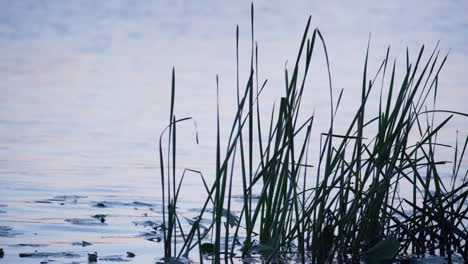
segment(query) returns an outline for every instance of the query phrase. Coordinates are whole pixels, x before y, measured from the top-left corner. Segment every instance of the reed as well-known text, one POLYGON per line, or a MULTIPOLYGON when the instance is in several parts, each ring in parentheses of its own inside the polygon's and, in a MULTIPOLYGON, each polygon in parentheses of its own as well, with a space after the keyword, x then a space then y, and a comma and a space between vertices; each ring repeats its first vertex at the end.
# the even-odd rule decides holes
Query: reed
MULTIPOLYGON (((421 48, 413 63, 407 51, 403 79, 397 78, 397 63, 391 60, 388 49, 376 73, 371 78, 368 69, 369 46, 364 59, 360 104, 344 132, 337 132, 334 124, 343 94, 343 90, 335 97, 326 45, 320 30, 311 28, 311 17, 307 22, 299 47, 295 63, 291 70, 285 69, 284 95, 280 98, 278 107, 273 107, 270 117, 265 119, 261 116, 259 100, 267 81, 260 82, 258 74, 258 50, 254 33, 254 11, 252 5, 251 18, 251 56, 247 82, 241 90, 238 49, 239 45, 239 27, 236 30, 237 68, 237 110, 231 125, 226 150, 221 152, 219 103, 217 109, 216 177, 210 187, 201 172, 187 169, 181 177, 176 176, 177 124, 192 118, 176 119, 174 112, 175 98, 175 72, 172 73, 172 90, 169 124, 163 133, 168 135, 167 154, 163 153, 163 136, 159 142, 161 189, 163 200, 163 228, 165 261, 169 262, 197 253, 202 264, 208 255, 213 263, 230 262, 234 258, 256 257, 268 262, 281 262, 296 261, 318 263, 329 263, 335 260, 340 263, 365 261, 369 263, 378 263, 396 258, 421 257, 432 255, 447 256, 451 262, 454 253, 468 261, 467 224, 468 171, 463 171, 463 163, 468 137, 454 146, 439 143, 438 134, 454 115, 467 116, 463 113, 436 109, 439 74, 448 57, 440 55, 437 47, 424 60, 425 46, 421 48), (320 136, 320 142, 311 142, 314 113, 303 119, 301 105, 313 54, 320 48, 325 54, 325 66, 328 72, 330 104, 330 126, 320 136), (185 172, 199 174, 208 193, 197 217, 188 220, 189 226, 182 224, 177 209, 177 203, 185 172), (239 216, 233 213, 233 180, 238 177, 242 184, 242 209, 239 216), (439 148, 452 148, 454 153, 453 161, 440 161, 437 154, 439 148), (370 111, 369 100, 371 93, 380 94, 377 114, 370 111), (309 152, 313 150, 319 150, 319 158, 316 164, 310 165, 309 152), (440 167, 453 164, 450 176, 441 175, 440 167), (411 196, 400 195, 401 186, 411 186, 411 196), (436 122, 436 116, 447 116, 440 122, 436 122), (208 226, 201 225, 202 220, 211 222, 208 226), (175 242, 178 236, 182 237, 182 242, 175 242)), ((218 80, 216 76, 217 90, 219 94, 218 80)))

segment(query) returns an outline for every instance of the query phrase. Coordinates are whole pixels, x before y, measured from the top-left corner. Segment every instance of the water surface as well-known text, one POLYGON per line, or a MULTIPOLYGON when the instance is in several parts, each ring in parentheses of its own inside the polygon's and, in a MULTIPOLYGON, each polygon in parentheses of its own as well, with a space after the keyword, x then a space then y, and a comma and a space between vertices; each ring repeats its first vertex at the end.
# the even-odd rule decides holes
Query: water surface
MULTIPOLYGON (((177 82, 176 116, 193 116, 197 122, 201 144, 195 144, 193 123, 181 124, 179 132, 178 168, 201 169, 208 179, 212 179, 215 158, 215 74, 220 73, 222 138, 226 138, 235 105, 235 25, 240 24, 241 82, 246 83, 250 50, 249 15, 250 2, 202 5, 183 1, 157 2, 145 4, 128 1, 101 3, 93 1, 79 1, 72 4, 50 1, 3 1, 0 5, 0 135, 0 247, 6 251, 1 263, 36 263, 49 259, 59 263, 87 262, 88 253, 97 252, 102 261, 123 261, 133 263, 151 263, 163 253, 157 226, 161 220, 161 198, 159 190, 159 170, 156 141, 168 120, 170 76, 172 65, 176 66, 177 82), (32 257, 27 254, 37 252, 41 254, 32 257), (135 253, 135 257, 128 257, 127 252, 135 253), (22 259, 19 253, 27 253, 22 259)), ((291 66, 308 15, 312 14, 312 25, 321 28, 328 45, 335 94, 343 87, 345 91, 338 127, 345 127, 356 104, 353 94, 359 93, 364 56, 369 32, 373 32, 371 44, 370 71, 374 73, 386 51, 387 45, 392 45, 392 55, 402 67, 407 45, 414 59, 421 44, 432 50, 440 39, 441 53, 452 52, 440 77, 439 108, 466 112, 468 77, 466 73, 468 57, 466 3, 430 1, 409 4, 403 1, 387 4, 368 2, 357 5, 314 4, 307 1, 292 4, 256 1, 256 34, 260 47, 260 78, 269 80, 262 103, 262 113, 267 117, 274 102, 283 91, 284 64, 291 66)), ((328 120, 328 82, 321 50, 315 57, 303 107, 308 115, 316 110, 317 120, 314 130, 317 134, 325 130, 328 120)), ((180 207, 188 216, 196 212, 204 198, 205 193, 198 175, 188 175, 180 207)), ((456 117, 444 133, 443 143, 454 144, 457 129, 461 138, 466 136, 468 126, 465 119, 456 117)), ((451 153, 446 153, 446 159, 451 159, 451 153)))

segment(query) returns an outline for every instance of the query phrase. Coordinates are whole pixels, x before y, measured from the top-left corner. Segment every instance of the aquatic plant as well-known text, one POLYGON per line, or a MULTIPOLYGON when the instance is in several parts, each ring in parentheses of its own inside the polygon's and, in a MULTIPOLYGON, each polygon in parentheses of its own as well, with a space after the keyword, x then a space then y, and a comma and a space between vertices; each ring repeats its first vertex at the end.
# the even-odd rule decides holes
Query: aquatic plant
MULTIPOLYGON (((258 66, 258 49, 254 34, 254 13, 252 5, 251 18, 251 56, 245 88, 241 89, 239 74, 239 27, 236 30, 237 70, 237 109, 231 126, 225 152, 221 152, 219 102, 217 107, 216 172, 214 181, 210 187, 201 172, 187 169, 180 177, 176 175, 177 124, 192 118, 176 119, 174 112, 175 98, 175 69, 172 73, 172 88, 169 123, 159 140, 160 173, 163 202, 163 235, 165 260, 170 263, 195 251, 201 264, 208 255, 214 263, 228 262, 233 258, 257 257, 267 262, 281 262, 294 261, 318 263, 366 261, 372 263, 408 256, 419 257, 430 255, 447 256, 450 262, 455 253, 467 261, 468 251, 466 226, 467 216, 467 171, 460 173, 468 140, 467 136, 462 146, 439 143, 438 134, 454 115, 467 116, 463 113, 436 109, 439 74, 448 57, 440 55, 437 46, 423 63, 424 46, 420 49, 415 62, 411 62, 408 50, 402 81, 397 78, 397 61, 391 61, 389 47, 376 73, 369 78, 368 62, 369 46, 365 55, 359 106, 343 134, 336 131, 335 121, 343 93, 334 94, 326 44, 319 29, 310 29, 311 17, 307 22, 292 71, 285 69, 284 95, 280 98, 278 107, 273 107, 268 122, 268 131, 263 131, 265 119, 261 115, 259 99, 267 81, 259 85, 258 66), (320 134, 320 142, 311 142, 314 112, 304 119, 301 105, 313 54, 320 46, 325 54, 325 66, 328 72, 330 104, 330 124, 328 129, 320 134), (197 217, 188 220, 189 226, 182 224, 177 209, 177 202, 186 171, 199 174, 207 191, 207 197, 197 217), (452 148, 454 152, 452 173, 448 177, 440 172, 440 166, 451 162, 438 160, 437 152, 441 148, 452 148), (242 209, 238 216, 232 211, 234 177, 240 177, 242 184, 242 209), (377 91, 379 96, 378 110, 376 114, 369 110, 370 93, 377 91), (309 164, 310 150, 319 151, 319 158, 316 165, 309 164), (401 186, 411 186, 411 196, 400 195, 401 186), (168 136, 167 155, 163 151, 163 136, 166 132, 168 136), (436 122, 436 115, 448 115, 440 122, 436 122), (210 225, 202 225, 201 220, 210 220, 210 225), (183 241, 175 241, 179 235, 183 241)), ((219 94, 218 77, 215 78, 219 94)))

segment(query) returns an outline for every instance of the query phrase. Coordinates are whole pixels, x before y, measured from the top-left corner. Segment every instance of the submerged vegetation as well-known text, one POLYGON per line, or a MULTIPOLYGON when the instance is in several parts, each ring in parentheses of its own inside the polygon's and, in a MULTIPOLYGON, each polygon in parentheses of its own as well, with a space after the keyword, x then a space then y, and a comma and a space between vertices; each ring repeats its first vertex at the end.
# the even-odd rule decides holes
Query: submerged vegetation
MULTIPOLYGON (((201 172, 187 169, 183 172, 199 174, 207 191, 207 197, 197 217, 185 220, 178 212, 177 204, 185 175, 176 175, 177 127, 179 122, 186 121, 191 118, 176 119, 174 112, 175 100, 175 73, 172 74, 172 94, 168 126, 160 137, 159 148, 163 204, 163 233, 165 262, 173 262, 183 257, 196 257, 199 262, 229 263, 233 258, 242 258, 244 262, 253 257, 264 262, 295 262, 328 263, 332 261, 377 263, 393 259, 421 258, 429 255, 446 256, 450 263, 455 256, 468 261, 467 224, 468 181, 462 163, 468 141, 468 137, 452 146, 437 142, 439 133, 454 115, 467 116, 462 113, 435 109, 438 88, 438 77, 447 57, 440 55, 437 48, 424 60, 425 47, 421 48, 415 61, 411 62, 408 51, 402 81, 396 74, 396 63, 390 59, 388 50, 376 74, 370 77, 368 71, 368 49, 365 57, 359 106, 344 132, 336 132, 335 120, 342 97, 342 90, 337 97, 333 92, 326 45, 319 30, 310 28, 310 16, 305 28, 294 67, 284 72, 285 79, 284 94, 267 118, 261 116, 259 99, 267 81, 259 85, 257 48, 253 32, 253 11, 252 7, 252 51, 248 80, 244 89, 240 89, 239 72, 239 57, 237 51, 237 108, 225 150, 221 150, 219 107, 217 113, 216 177, 210 186, 201 172), (319 49, 325 52, 329 83, 330 107, 329 128, 321 133, 319 142, 311 142, 314 114, 302 119, 301 104, 313 54, 319 49), (235 214, 233 208, 233 182, 242 182, 242 209, 235 214), (452 161, 440 161, 436 155, 441 148, 453 148, 454 155, 452 161), (379 93, 378 113, 374 114, 369 111, 369 100, 371 92, 379 93), (319 151, 319 158, 315 164, 310 164, 310 151, 319 151), (440 170, 441 165, 453 167, 450 176, 440 170), (437 123, 437 116, 449 115, 437 123), (400 192, 403 185, 409 195, 400 192), (163 135, 167 136, 168 142, 164 143, 163 135)), ((238 51, 239 31, 237 27, 236 47, 238 51)))

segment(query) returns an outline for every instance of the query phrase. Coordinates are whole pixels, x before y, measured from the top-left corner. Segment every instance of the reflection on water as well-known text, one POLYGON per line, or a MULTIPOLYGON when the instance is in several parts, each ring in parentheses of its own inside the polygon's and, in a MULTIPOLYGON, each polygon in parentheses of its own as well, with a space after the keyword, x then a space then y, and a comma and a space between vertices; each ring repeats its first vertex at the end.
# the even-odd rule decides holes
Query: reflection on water
MULTIPOLYGON (((104 261, 138 263, 153 263, 155 259, 162 256, 161 205, 155 143, 157 136, 148 134, 142 137, 139 133, 124 136, 117 131, 111 129, 106 133, 94 133, 95 129, 109 129, 114 121, 91 120, 82 118, 79 113, 73 114, 69 113, 69 119, 79 123, 72 126, 63 120, 57 120, 50 123, 38 122, 15 122, 7 120, 0 120, 0 144, 5 151, 0 152, 0 247, 4 249, 5 255, 1 263, 36 263, 40 261, 53 260, 57 263, 87 262, 89 254, 97 252, 98 260, 104 261)), ((186 209, 184 216, 189 217, 194 216, 198 211, 199 202, 206 197, 199 178, 187 176, 186 187, 192 191, 183 193, 184 200, 179 204, 186 209)), ((198 162, 198 166, 206 166, 206 160, 192 158, 193 165, 198 162)), ((147 123, 153 128, 152 116, 146 115, 147 123)), ((131 118, 117 121, 131 126, 131 118)), ((48 104, 40 104, 36 113, 43 111, 46 116, 48 112, 40 109, 48 104)), ((189 155, 180 150, 181 159, 189 155)), ((74 106, 62 105, 64 109, 70 110, 74 106)))
POLYGON ((48 198, 44 196, 44 191, 37 185, 38 192, 34 192, 32 188, 27 191, 28 197, 18 197, 17 193, 23 191, 2 186, 2 202, 5 213, 1 214, 0 245, 5 250, 5 263, 18 263, 18 257, 21 257, 21 263, 37 263, 38 259, 43 260, 52 259, 62 263, 69 263, 73 261, 85 261, 88 257, 87 253, 98 252, 99 259, 110 260, 112 255, 117 256, 113 261, 134 261, 134 263, 150 263, 157 255, 162 246, 158 238, 158 233, 152 228, 157 225, 156 219, 161 219, 159 199, 155 196, 137 197, 118 197, 119 189, 109 189, 107 195, 102 191, 100 195, 82 190, 87 196, 66 195, 48 198), (94 205, 102 203, 109 204, 103 208, 94 205), (127 252, 135 253, 135 257, 127 257, 127 252), (141 236, 146 233, 153 234, 153 236, 141 236))
MULTIPOLYGON (((59 100, 54 102, 56 107, 64 110, 61 116, 55 116, 46 102, 36 104, 29 110, 33 116, 38 115, 48 121, 34 121, 40 117, 33 117, 29 120, 13 121, 6 118, 0 119, 0 146, 4 151, 0 151, 0 246, 6 253, 1 263, 36 263, 40 261, 53 260, 57 263, 87 262, 88 255, 97 252, 97 259, 103 261, 138 263, 151 263, 163 255, 162 234, 160 227, 162 218, 156 144, 157 128, 151 114, 142 114, 137 122, 147 124, 136 130, 129 129, 135 125, 135 120, 127 117, 123 113, 139 106, 130 103, 114 111, 119 118, 106 120, 97 113, 95 120, 87 106, 69 104, 59 100)), ((201 132, 201 143, 196 147, 186 127, 180 131, 179 174, 186 168, 201 169, 210 182, 214 158, 212 144, 213 133, 206 131, 201 132)), ((187 174, 179 203, 181 215, 189 218, 196 215, 207 193, 198 174, 187 174)), ((92 106, 98 108, 96 113, 105 112, 107 107, 113 104, 112 98, 102 99, 101 104, 92 106)), ((233 202, 242 203, 240 186, 234 186, 233 202)), ((412 190, 403 186, 401 190, 402 195, 412 190)), ((6 105, 5 109, 18 107, 11 105, 6 105)), ((452 153, 447 153, 447 160, 451 159, 452 153)), ((233 204, 235 214, 239 213, 233 204)))

